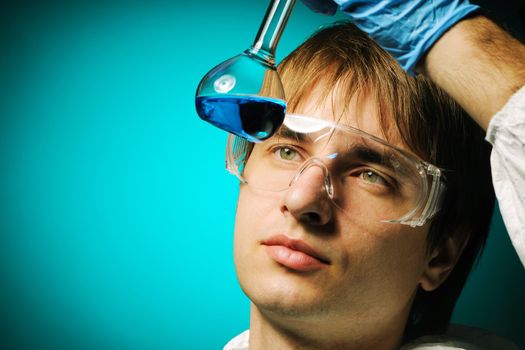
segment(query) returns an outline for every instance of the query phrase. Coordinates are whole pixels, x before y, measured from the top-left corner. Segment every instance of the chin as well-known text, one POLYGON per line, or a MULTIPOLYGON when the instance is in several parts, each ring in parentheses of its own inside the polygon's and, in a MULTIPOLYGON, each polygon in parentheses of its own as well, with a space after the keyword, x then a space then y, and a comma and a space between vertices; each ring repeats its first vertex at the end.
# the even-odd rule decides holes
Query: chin
POLYGON ((306 316, 312 314, 316 314, 321 310, 326 309, 325 305, 321 302, 326 300, 326 296, 322 294, 321 288, 313 288, 310 286, 298 283, 287 278, 274 278, 272 279, 260 279, 248 281, 241 283, 241 287, 245 293, 255 306, 261 310, 271 312, 277 315, 293 317, 296 316, 306 316))

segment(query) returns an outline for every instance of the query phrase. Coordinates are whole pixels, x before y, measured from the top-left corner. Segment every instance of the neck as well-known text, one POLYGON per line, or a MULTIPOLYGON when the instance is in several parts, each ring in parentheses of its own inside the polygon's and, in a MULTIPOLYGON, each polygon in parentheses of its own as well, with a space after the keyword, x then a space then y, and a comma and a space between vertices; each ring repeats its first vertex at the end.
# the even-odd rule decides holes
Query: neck
POLYGON ((250 317, 250 335, 249 350, 273 349, 292 350, 321 350, 325 349, 336 350, 345 350, 349 349, 356 350, 366 349, 387 350, 398 349, 401 343, 404 329, 408 315, 408 310, 401 319, 397 318, 388 324, 357 322, 351 319, 345 320, 308 320, 298 319, 294 317, 278 315, 270 311, 261 310, 252 303, 250 317))

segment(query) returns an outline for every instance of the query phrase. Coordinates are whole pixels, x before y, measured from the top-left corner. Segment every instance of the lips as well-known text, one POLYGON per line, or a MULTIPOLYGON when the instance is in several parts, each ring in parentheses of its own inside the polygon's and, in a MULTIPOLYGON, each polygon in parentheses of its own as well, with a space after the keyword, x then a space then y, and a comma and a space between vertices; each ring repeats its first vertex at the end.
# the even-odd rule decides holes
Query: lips
POLYGON ((289 238, 284 235, 278 235, 272 237, 269 239, 262 242, 269 256, 277 263, 293 270, 302 271, 313 271, 327 267, 330 263, 328 259, 319 253, 303 241, 289 238))

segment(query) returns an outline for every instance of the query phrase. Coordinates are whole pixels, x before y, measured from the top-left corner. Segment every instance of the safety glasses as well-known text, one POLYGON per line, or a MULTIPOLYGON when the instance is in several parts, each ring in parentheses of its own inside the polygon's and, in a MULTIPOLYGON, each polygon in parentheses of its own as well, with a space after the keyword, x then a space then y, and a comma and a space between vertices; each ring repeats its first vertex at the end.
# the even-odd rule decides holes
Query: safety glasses
POLYGON ((440 209, 440 201, 445 189, 441 169, 422 160, 411 154, 359 129, 330 121, 299 115, 290 114, 285 117, 284 123, 274 136, 262 143, 252 143, 242 138, 230 134, 227 144, 226 157, 227 169, 245 184, 256 190, 266 192, 276 192, 285 191, 294 186, 317 186, 326 192, 326 196, 334 205, 346 214, 377 221, 418 226, 422 225, 440 209))

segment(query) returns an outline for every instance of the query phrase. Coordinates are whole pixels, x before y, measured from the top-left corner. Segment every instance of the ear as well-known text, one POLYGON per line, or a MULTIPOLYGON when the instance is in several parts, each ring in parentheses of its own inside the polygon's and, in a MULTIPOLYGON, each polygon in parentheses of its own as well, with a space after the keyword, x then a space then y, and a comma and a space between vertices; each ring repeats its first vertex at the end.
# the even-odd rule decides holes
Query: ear
POLYGON ((452 237, 448 237, 442 244, 435 248, 429 256, 425 269, 421 277, 420 284, 425 291, 432 291, 438 288, 447 278, 455 266, 469 240, 468 238, 460 239, 452 237))

